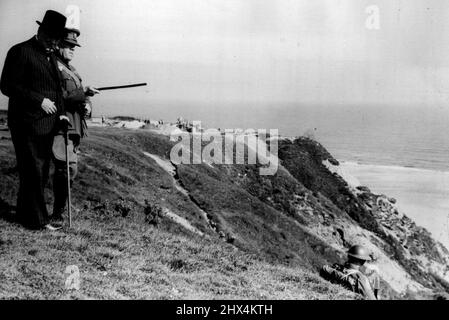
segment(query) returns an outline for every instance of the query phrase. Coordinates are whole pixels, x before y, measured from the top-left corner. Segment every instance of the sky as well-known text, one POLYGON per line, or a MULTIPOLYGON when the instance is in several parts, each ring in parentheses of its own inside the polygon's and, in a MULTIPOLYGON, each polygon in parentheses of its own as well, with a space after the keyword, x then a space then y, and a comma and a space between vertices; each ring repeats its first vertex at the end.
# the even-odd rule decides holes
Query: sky
POLYGON ((85 84, 103 86, 142 82, 150 84, 145 90, 133 91, 136 98, 148 101, 223 103, 310 103, 320 105, 392 105, 399 106, 422 105, 428 107, 445 105, 449 98, 449 2, 444 0, 215 0, 130 0, 126 1, 86 0, 57 1, 53 0, 0 0, 0 68, 11 45, 29 39, 37 30, 36 20, 41 20, 46 10, 51 9, 64 13, 68 5, 77 5, 81 10, 80 23, 81 35, 73 64, 82 76, 85 84), (371 6, 378 10, 378 17, 366 8, 371 6), (367 28, 367 21, 376 22, 367 28))

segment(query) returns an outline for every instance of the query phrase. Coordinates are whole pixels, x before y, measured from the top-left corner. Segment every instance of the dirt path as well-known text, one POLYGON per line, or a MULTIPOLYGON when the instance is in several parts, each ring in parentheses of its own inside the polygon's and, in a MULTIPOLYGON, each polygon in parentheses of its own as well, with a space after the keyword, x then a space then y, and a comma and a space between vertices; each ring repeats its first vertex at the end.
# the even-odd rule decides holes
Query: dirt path
MULTIPOLYGON (((162 158, 156 155, 147 152, 143 152, 145 156, 147 156, 154 160, 159 166, 172 176, 173 183, 176 189, 184 195, 190 199, 189 193, 186 189, 182 187, 176 178, 176 167, 168 160, 162 158)), ((203 233, 194 227, 185 219, 179 216, 167 209, 165 209, 164 212, 167 216, 177 223, 182 225, 189 230, 198 234, 204 235, 203 233)), ((211 226, 210 220, 206 212, 199 207, 193 202, 197 209, 201 214, 206 221, 209 226, 211 226)))

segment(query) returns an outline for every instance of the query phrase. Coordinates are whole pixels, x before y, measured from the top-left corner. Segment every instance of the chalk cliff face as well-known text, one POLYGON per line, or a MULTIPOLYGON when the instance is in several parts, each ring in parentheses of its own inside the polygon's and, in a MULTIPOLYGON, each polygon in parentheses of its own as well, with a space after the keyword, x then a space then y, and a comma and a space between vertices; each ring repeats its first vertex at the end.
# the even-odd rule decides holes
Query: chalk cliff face
POLYGON ((362 243, 371 250, 387 289, 387 296, 398 297, 418 292, 424 295, 447 290, 449 253, 445 247, 433 240, 428 231, 418 226, 395 206, 395 200, 382 195, 373 194, 367 187, 359 186, 339 168, 338 163, 320 144, 307 138, 280 139, 278 155, 280 163, 276 176, 262 176, 258 174, 258 165, 217 165, 177 166, 177 176, 190 195, 191 199, 207 213, 222 236, 244 250, 255 251, 268 258, 291 264, 300 264, 316 271, 323 262, 343 261, 347 249, 353 244, 362 243))
MULTIPOLYGON (((225 243, 239 251, 251 254, 268 263, 284 265, 316 274, 323 264, 343 261, 350 246, 359 242, 369 248, 383 280, 385 298, 431 298, 434 294, 449 291, 449 252, 432 238, 426 230, 418 226, 395 206, 395 200, 383 195, 373 194, 368 188, 360 186, 340 169, 339 164, 319 143, 308 138, 278 139, 279 166, 275 175, 259 175, 260 164, 229 165, 209 163, 194 164, 175 164, 170 161, 170 153, 175 143, 169 136, 145 130, 130 130, 114 128, 92 128, 89 136, 82 144, 79 175, 73 189, 73 197, 76 204, 94 218, 110 215, 143 217, 141 221, 176 234, 181 232, 192 239, 199 236, 217 243, 225 243)), ((17 181, 12 170, 4 167, 0 200, 3 207, 11 206, 14 202, 17 181)), ((6 140, 2 157, 5 166, 12 167, 14 160, 12 148, 6 140)))
POLYGON ((284 166, 289 170, 296 179, 304 184, 311 191, 323 195, 339 208, 334 213, 342 213, 336 220, 344 221, 344 228, 338 230, 343 246, 349 243, 362 242, 371 248, 379 266, 381 275, 396 291, 403 293, 408 291, 419 290, 423 287, 438 291, 447 291, 449 252, 443 245, 435 241, 427 230, 418 226, 405 214, 397 209, 396 200, 383 195, 374 194, 366 187, 357 185, 355 181, 349 177, 338 167, 338 163, 322 146, 315 142, 304 138, 299 138, 292 142, 285 141, 280 148, 280 157, 284 166), (353 232, 360 228, 359 232, 353 232))

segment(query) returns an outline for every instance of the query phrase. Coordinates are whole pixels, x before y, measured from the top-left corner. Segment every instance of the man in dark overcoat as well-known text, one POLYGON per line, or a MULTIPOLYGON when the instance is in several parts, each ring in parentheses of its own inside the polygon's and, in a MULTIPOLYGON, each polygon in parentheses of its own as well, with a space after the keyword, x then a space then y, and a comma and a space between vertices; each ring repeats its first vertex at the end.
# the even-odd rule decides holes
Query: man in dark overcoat
POLYGON ((9 97, 8 112, 8 123, 16 155, 17 166, 19 174, 19 187, 16 211, 17 218, 26 227, 33 229, 40 229, 57 230, 60 226, 50 224, 44 193, 44 189, 48 179, 50 162, 52 157, 52 148, 53 138, 57 123, 64 110, 61 84, 54 53, 58 41, 63 35, 67 17, 55 11, 48 10, 41 22, 36 21, 39 25, 37 35, 26 41, 13 46, 8 52, 3 69, 0 82, 1 93, 9 97))

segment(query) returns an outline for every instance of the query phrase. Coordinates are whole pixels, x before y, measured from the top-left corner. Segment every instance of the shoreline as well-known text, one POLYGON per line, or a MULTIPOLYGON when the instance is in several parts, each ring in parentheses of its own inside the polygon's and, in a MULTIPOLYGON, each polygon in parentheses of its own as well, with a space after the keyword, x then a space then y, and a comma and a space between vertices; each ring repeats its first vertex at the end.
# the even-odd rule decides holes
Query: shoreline
POLYGON ((360 166, 376 168, 381 168, 387 170, 389 169, 394 170, 412 171, 421 172, 421 171, 426 172, 438 172, 444 174, 449 174, 449 167, 448 170, 444 170, 437 168, 428 168, 409 166, 403 166, 395 164, 384 164, 366 163, 358 161, 348 160, 344 160, 338 159, 341 165, 350 166, 360 166))
POLYGON ((364 164, 348 161, 341 161, 340 165, 343 170, 358 180, 360 184, 366 186, 376 193, 385 194, 396 199, 398 208, 403 213, 413 219, 419 225, 427 229, 431 232, 434 238, 449 248, 449 171, 443 171, 382 165, 364 164))

